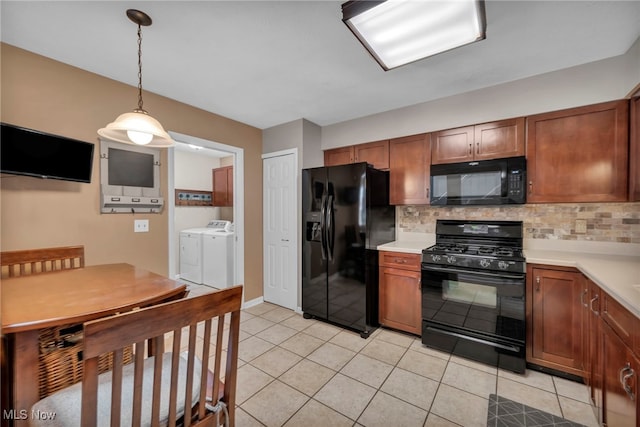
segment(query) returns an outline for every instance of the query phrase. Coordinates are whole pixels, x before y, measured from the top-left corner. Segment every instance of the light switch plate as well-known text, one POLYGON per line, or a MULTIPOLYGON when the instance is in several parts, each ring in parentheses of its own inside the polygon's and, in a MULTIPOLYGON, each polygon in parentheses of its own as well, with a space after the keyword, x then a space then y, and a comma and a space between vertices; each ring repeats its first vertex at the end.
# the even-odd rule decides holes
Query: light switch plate
POLYGON ((575 222, 575 233, 578 234, 585 234, 587 231, 587 220, 585 219, 576 219, 575 222))
POLYGON ((142 220, 134 220, 134 232, 149 232, 149 220, 145 219, 140 219, 142 220))

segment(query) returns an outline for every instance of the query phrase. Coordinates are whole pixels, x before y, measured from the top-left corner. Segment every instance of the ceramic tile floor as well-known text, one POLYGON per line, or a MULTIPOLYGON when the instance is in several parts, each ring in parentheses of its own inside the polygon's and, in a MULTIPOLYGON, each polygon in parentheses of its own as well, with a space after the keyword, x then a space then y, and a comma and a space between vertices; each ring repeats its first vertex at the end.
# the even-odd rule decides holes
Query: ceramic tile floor
MULTIPOLYGON (((304 319, 299 313, 268 303, 262 303, 242 311, 241 317, 237 393, 237 426, 403 426, 486 426, 490 394, 495 394, 588 426, 598 426, 589 403, 587 386, 531 370, 522 376, 423 347, 419 338, 386 329, 377 329, 366 341, 356 333, 320 321, 304 319)), ((191 295, 207 292, 212 288, 190 285, 191 295)))

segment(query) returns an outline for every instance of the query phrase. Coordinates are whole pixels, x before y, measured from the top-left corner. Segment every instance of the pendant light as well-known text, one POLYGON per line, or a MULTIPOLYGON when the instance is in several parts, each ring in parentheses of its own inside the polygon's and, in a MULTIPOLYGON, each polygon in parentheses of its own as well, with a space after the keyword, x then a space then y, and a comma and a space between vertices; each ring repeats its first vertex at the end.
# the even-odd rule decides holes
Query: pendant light
POLYGON ((118 116, 114 122, 110 123, 104 128, 98 129, 98 135, 106 139, 122 143, 139 145, 150 147, 172 147, 175 143, 159 122, 148 114, 143 108, 142 89, 142 37, 141 26, 150 26, 152 22, 151 18, 145 13, 141 11, 133 9, 129 9, 126 13, 129 19, 138 25, 138 107, 131 112, 125 113, 118 116))

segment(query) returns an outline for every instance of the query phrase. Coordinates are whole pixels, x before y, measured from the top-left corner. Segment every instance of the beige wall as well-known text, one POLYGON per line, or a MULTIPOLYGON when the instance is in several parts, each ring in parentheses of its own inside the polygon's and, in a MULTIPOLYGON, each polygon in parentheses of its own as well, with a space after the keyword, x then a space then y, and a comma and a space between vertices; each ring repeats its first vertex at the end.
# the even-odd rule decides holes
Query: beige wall
MULTIPOLYGON (((161 214, 143 216, 150 220, 150 233, 133 233, 133 218, 141 218, 142 214, 99 214, 100 195, 98 150, 96 145, 92 183, 86 184, 3 175, 1 180, 0 207, 0 249, 8 250, 78 244, 85 246, 87 264, 128 262, 162 274, 168 274, 168 217, 166 208, 161 214)), ((98 143, 96 131, 136 105, 136 88, 5 44, 1 44, 1 121, 94 143, 98 143)), ((262 130, 145 91, 144 106, 168 130, 242 148, 245 161, 245 301, 262 296, 262 130)), ((161 175, 163 197, 167 198, 167 154, 163 151, 161 175)))

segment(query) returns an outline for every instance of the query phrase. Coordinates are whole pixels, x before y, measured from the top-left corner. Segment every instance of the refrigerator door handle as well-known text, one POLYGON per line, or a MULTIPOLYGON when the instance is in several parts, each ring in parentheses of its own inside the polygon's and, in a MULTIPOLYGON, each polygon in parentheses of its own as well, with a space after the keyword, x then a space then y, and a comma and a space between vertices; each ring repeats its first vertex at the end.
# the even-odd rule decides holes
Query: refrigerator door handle
POLYGON ((322 260, 327 260, 327 251, 326 220, 326 211, 327 201, 326 194, 322 194, 321 205, 320 231, 321 239, 321 248, 322 260))
POLYGON ((327 202, 327 222, 326 220, 327 248, 328 258, 330 261, 333 260, 333 256, 335 239, 335 227, 334 208, 333 204, 334 196, 330 195, 327 202))

